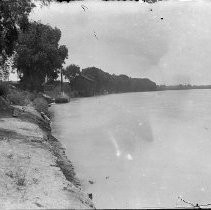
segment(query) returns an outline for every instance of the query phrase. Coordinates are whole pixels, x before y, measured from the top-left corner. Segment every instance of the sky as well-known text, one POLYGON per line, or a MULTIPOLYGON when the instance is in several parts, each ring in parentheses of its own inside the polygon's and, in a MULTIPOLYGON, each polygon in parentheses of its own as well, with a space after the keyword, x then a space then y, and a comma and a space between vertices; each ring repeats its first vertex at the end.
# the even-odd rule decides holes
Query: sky
POLYGON ((53 3, 48 6, 39 7, 34 10, 30 17, 33 20, 40 21, 53 27, 58 27, 62 33, 60 43, 67 46, 69 53, 65 66, 72 64, 78 65, 82 68, 94 66, 99 68, 106 72, 117 74, 125 74, 132 77, 148 78, 154 81, 158 84, 164 84, 171 85, 188 83, 197 85, 204 84, 211 84, 211 1, 207 0, 185 0, 181 1, 175 0, 170 0, 151 4, 129 1, 125 2, 109 1, 111 2, 96 1, 82 1, 67 3, 53 3), (81 5, 84 5, 85 12, 81 5))

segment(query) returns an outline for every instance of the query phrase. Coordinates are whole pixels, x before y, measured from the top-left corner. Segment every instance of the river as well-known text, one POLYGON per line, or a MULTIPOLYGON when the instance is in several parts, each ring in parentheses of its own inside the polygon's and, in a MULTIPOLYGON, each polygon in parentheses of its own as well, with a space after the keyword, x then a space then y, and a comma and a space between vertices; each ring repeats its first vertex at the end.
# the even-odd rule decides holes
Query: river
POLYGON ((211 90, 175 90, 171 91, 144 92, 134 93, 114 94, 96 97, 72 99, 70 103, 66 104, 54 105, 51 109, 54 113, 54 117, 52 125, 53 134, 60 140, 66 149, 67 156, 74 164, 77 176, 80 178, 84 190, 88 193, 93 193, 93 198, 96 208, 135 208, 172 207, 170 208, 189 206, 177 198, 180 196, 184 199, 193 203, 206 204, 211 202, 211 90))

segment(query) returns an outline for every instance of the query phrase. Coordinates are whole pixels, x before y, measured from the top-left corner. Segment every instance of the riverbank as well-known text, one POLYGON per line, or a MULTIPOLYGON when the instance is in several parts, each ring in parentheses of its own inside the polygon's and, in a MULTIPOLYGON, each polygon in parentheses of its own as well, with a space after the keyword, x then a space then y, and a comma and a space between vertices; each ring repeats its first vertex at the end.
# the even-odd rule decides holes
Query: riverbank
POLYGON ((51 130, 49 122, 43 119, 39 112, 38 112, 31 106, 9 106, 0 110, 0 170, 0 186, 0 209, 54 209, 81 209, 94 208, 94 205, 88 195, 80 189, 80 181, 75 177, 74 169, 71 163, 67 158, 65 154, 65 150, 59 141, 51 135, 51 130), (16 113, 14 116, 14 109, 16 113))

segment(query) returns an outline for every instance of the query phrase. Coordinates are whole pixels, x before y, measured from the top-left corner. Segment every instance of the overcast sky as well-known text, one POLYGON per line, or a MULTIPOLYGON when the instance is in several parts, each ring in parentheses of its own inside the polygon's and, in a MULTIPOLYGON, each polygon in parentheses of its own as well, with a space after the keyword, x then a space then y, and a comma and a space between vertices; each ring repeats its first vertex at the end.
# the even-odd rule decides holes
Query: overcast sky
POLYGON ((39 20, 43 23, 48 23, 54 27, 58 27, 62 32, 62 36, 60 44, 64 44, 68 47, 69 55, 65 65, 76 64, 83 68, 91 66, 95 66, 109 73, 121 74, 125 74, 132 77, 147 77, 159 84, 176 84, 180 83, 203 84, 211 84, 211 1, 199 0, 187 1, 178 1, 172 0, 153 4, 149 4, 137 2, 112 2, 90 1, 58 4, 54 3, 47 7, 35 9, 31 16, 32 20, 39 20), (85 12, 81 6, 82 5, 86 6, 85 12))

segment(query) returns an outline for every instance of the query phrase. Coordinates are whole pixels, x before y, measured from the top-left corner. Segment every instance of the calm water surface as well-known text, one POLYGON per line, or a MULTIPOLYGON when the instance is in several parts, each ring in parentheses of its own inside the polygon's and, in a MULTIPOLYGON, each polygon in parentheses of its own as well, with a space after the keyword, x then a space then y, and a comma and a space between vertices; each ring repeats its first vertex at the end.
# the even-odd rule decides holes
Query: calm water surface
POLYGON ((68 157, 74 164, 77 175, 81 180, 83 187, 87 193, 92 192, 96 208, 135 208, 158 207, 176 207, 187 206, 178 199, 178 196, 193 203, 207 204, 211 202, 211 90, 185 90, 180 91, 146 92, 138 93, 116 94, 96 97, 75 99, 68 104, 54 105, 52 108, 55 114, 52 126, 53 134, 58 137, 66 148, 68 157), (95 181, 90 185, 89 180, 95 181))

